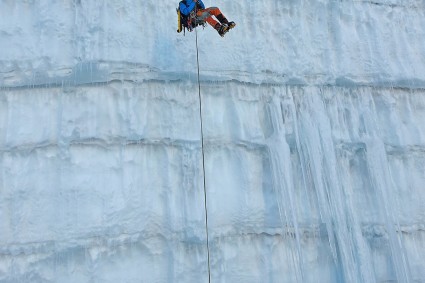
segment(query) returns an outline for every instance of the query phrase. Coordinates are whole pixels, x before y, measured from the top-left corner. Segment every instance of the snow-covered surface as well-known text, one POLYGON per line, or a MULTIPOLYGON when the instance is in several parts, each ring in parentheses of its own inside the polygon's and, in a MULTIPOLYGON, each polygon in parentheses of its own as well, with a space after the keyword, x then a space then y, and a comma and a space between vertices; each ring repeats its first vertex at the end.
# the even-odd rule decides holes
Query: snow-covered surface
MULTIPOLYGON (((425 282, 425 55, 425 2, 420 0, 332 1, 214 1, 204 0, 206 6, 217 6, 238 26, 221 39, 210 27, 198 29, 211 271, 211 282, 425 282)), ((63 0, 22 1, 0 0, 0 282, 208 282, 208 274, 200 124, 196 61, 195 33, 176 34, 175 2, 63 0)))

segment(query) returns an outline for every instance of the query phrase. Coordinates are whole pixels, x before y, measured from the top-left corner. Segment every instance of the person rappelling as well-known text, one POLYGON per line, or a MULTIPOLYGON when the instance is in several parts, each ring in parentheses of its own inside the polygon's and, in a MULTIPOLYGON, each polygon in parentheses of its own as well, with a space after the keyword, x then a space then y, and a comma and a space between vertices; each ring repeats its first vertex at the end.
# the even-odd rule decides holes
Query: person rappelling
POLYGON ((199 25, 205 26, 205 22, 212 26, 219 34, 222 38, 230 29, 234 28, 236 24, 232 21, 228 21, 222 13, 218 7, 212 7, 206 8, 202 0, 184 0, 179 2, 179 8, 177 9, 178 17, 178 28, 177 32, 181 32, 183 29, 187 29, 191 31, 199 25), (214 20, 213 16, 216 18, 214 20))

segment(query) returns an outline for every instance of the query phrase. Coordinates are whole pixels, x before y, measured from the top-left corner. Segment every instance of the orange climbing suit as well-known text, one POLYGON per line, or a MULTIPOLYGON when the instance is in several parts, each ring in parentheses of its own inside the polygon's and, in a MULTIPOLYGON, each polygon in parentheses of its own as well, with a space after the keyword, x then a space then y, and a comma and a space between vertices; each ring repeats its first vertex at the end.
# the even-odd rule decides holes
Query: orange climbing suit
POLYGON ((214 28, 218 23, 212 16, 218 17, 217 16, 221 14, 222 14, 219 8, 215 7, 209 7, 209 8, 197 10, 197 19, 200 20, 208 22, 208 24, 209 24, 214 28))

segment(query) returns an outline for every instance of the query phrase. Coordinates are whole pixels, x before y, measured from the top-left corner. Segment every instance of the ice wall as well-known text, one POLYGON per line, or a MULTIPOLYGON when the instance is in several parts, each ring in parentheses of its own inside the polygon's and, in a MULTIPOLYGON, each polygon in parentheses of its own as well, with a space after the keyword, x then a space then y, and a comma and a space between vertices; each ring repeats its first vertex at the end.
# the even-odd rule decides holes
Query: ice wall
MULTIPOLYGON (((209 240, 212 282, 425 282, 425 116, 424 1, 205 1, 206 6, 217 6, 238 26, 221 39, 212 28, 198 28, 209 240)), ((175 3, 148 1, 47 1, 0 1, 0 282, 208 282, 208 273, 195 33, 180 35, 176 33, 175 3)))

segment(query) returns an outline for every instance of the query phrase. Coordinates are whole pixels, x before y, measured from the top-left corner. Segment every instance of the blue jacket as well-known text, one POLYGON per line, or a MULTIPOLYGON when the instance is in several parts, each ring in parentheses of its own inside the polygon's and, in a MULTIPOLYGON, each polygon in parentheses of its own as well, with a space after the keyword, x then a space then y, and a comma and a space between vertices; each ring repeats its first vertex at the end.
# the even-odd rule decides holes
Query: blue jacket
MULTIPOLYGON (((187 0, 185 1, 181 1, 179 5, 179 8, 182 14, 186 16, 189 15, 192 10, 194 10, 196 2, 195 2, 192 0, 187 0)), ((199 6, 203 9, 205 9, 205 6, 202 0, 198 0, 198 2, 199 6)))

